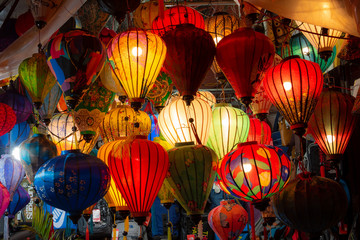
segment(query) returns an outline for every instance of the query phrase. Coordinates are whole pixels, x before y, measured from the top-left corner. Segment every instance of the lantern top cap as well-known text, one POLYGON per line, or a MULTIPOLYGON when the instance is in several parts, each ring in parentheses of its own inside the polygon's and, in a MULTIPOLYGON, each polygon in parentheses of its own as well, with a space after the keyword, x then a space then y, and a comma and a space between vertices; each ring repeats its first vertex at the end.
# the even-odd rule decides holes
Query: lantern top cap
POLYGON ((194 142, 178 142, 180 143, 175 143, 175 147, 180 147, 184 146, 195 145, 194 142))
POLYGON ((142 135, 135 135, 135 139, 146 139, 149 137, 142 135))
POLYGON ((256 141, 250 141, 248 142, 240 143, 236 146, 239 147, 250 145, 254 145, 259 143, 256 141))
POLYGON ((217 12, 213 14, 213 16, 224 15, 230 15, 230 14, 226 12, 220 12, 222 11, 218 12, 217 12))
POLYGON ((71 153, 81 153, 80 149, 73 149, 69 150, 65 150, 61 151, 61 155, 63 155, 71 153))
POLYGON ((220 201, 220 205, 226 205, 231 203, 235 203, 235 200, 233 199, 229 199, 231 200, 224 200, 220 201))
POLYGON ((45 137, 45 135, 40 133, 36 133, 31 136, 33 137, 45 137))
POLYGON ((299 59, 301 58, 297 55, 293 55, 289 56, 281 60, 281 64, 282 63, 289 60, 294 59, 299 59))
POLYGON ((232 107, 232 104, 230 103, 218 103, 213 106, 215 107, 232 107))

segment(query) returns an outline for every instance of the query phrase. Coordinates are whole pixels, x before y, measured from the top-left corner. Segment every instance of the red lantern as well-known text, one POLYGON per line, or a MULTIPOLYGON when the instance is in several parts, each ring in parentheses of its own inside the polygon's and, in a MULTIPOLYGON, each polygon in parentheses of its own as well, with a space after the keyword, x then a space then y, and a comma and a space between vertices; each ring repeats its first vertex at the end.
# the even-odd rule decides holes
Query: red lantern
POLYGON ((184 24, 192 24, 198 28, 205 29, 204 19, 201 14, 197 11, 189 7, 183 6, 177 6, 167 9, 164 13, 164 17, 162 18, 159 16, 155 18, 152 24, 152 32, 161 36, 162 36, 167 32, 171 30, 176 28, 177 25, 184 24))
POLYGON ((100 38, 101 42, 103 42, 106 47, 108 44, 111 40, 111 39, 115 37, 117 33, 111 29, 104 27, 101 31, 99 35, 99 40, 100 38))
POLYGON ((207 72, 211 65, 215 55, 216 49, 215 44, 210 34, 204 30, 197 28, 193 25, 189 24, 183 24, 176 27, 176 29, 167 32, 163 37, 168 50, 164 64, 165 68, 169 74, 176 87, 187 102, 191 101, 199 88, 207 72))
POLYGON ((270 145, 272 140, 271 137, 271 129, 269 125, 264 121, 260 121, 259 119, 255 118, 248 118, 250 119, 250 123, 249 132, 247 140, 248 142, 255 141, 261 144, 270 145))
POLYGON ((263 34, 255 31, 250 28, 240 28, 229 35, 225 37, 218 43, 217 48, 216 59, 220 67, 231 85, 235 91, 237 97, 241 99, 244 104, 248 106, 251 102, 251 100, 254 96, 260 83, 260 78, 263 72, 264 72, 272 65, 275 53, 274 45, 270 39, 263 34))
POLYGON ((34 18, 30 10, 28 10, 28 11, 20 15, 17 19, 15 25, 15 29, 18 36, 20 36, 22 35, 35 25, 34 18))
POLYGON ((344 94, 333 89, 327 89, 329 88, 323 90, 312 116, 310 117, 308 129, 321 149, 327 156, 329 158, 334 160, 344 153, 352 133, 354 129, 357 118, 353 115, 351 113, 354 103, 354 99, 351 95, 344 94))
POLYGON ((140 225, 142 225, 162 185, 169 166, 168 154, 160 144, 147 140, 147 136, 136 136, 135 138, 124 141, 124 144, 118 144, 115 149, 113 149, 108 158, 111 175, 118 189, 124 198, 136 222, 140 225))
POLYGON ((279 64, 268 71, 263 81, 264 87, 267 94, 272 102, 289 123, 296 134, 302 136, 305 132, 305 128, 307 127, 307 123, 315 107, 323 87, 323 76, 320 66, 316 63, 302 59, 293 56, 285 59, 279 64))
POLYGON ((11 107, 3 103, 0 103, 0 136, 1 136, 9 132, 14 126, 16 122, 16 117, 15 113, 11 107))

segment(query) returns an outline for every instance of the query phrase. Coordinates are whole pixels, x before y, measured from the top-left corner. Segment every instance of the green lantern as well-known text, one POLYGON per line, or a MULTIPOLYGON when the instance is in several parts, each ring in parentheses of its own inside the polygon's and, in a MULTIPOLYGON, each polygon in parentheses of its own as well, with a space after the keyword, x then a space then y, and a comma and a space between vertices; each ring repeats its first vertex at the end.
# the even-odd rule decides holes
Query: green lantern
POLYGON ((20 79, 22 83, 28 92, 36 108, 39 109, 47 95, 57 81, 47 64, 46 57, 44 53, 35 53, 32 57, 25 59, 20 65, 18 70, 20 79))
POLYGON ((206 146, 200 145, 196 145, 192 142, 184 142, 182 143, 176 143, 175 148, 168 151, 170 165, 167 176, 164 181, 166 185, 177 200, 190 216, 196 225, 199 222, 204 211, 206 203, 212 188, 215 176, 217 164, 217 158, 215 152, 206 146))
POLYGON ((322 71, 323 72, 325 72, 330 66, 333 62, 336 56, 336 46, 334 47, 331 55, 327 62, 320 57, 316 48, 312 46, 312 45, 302 33, 299 33, 291 37, 290 41, 288 46, 283 47, 283 48, 278 50, 278 54, 283 58, 293 55, 298 55, 300 58, 314 62, 319 64, 322 71))
POLYGON ((215 151, 220 160, 238 144, 246 141, 248 136, 250 123, 249 118, 245 112, 239 109, 232 107, 231 104, 221 103, 216 105, 212 112, 212 118, 207 145, 215 151))
POLYGON ((158 76, 152 88, 147 95, 147 98, 151 101, 158 113, 163 109, 172 93, 172 92, 174 85, 172 82, 171 78, 166 73, 162 72, 158 75, 158 76))

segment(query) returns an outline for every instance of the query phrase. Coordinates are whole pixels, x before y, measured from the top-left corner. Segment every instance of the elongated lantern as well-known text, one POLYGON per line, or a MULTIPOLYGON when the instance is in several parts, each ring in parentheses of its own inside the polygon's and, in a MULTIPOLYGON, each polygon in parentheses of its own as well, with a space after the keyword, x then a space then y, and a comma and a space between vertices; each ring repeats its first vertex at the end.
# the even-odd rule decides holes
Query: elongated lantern
POLYGON ((250 118, 250 122, 249 133, 247 139, 248 142, 255 141, 261 144, 270 145, 272 140, 271 137, 271 129, 269 125, 264 121, 260 121, 259 119, 255 118, 250 118))
POLYGON ((8 215, 9 213, 9 218, 15 218, 15 215, 22 209, 30 202, 30 196, 28 192, 20 185, 19 185, 14 194, 12 201, 11 200, 7 209, 8 215))
POLYGON ((5 154, 1 156, 0 161, 0 181, 8 190, 10 194, 10 199, 11 201, 16 190, 25 176, 25 172, 20 162, 10 155, 6 154, 5 154))
POLYGON ((61 88, 59 84, 57 82, 52 88, 45 98, 45 99, 39 110, 39 113, 43 122, 47 125, 49 125, 52 117, 59 102, 60 98, 61 97, 63 93, 61 88))
POLYGON ((266 118, 269 113, 272 104, 263 86, 263 82, 262 81, 257 91, 254 96, 254 98, 249 106, 255 116, 261 120, 267 119, 266 118))
MULTIPOLYGON (((133 13, 133 15, 134 25, 139 28, 149 30, 151 29, 153 21, 159 14, 161 5, 160 7, 158 0, 150 0, 150 1, 142 3, 140 5, 133 13)), ((161 10, 164 11, 164 9, 161 10)))

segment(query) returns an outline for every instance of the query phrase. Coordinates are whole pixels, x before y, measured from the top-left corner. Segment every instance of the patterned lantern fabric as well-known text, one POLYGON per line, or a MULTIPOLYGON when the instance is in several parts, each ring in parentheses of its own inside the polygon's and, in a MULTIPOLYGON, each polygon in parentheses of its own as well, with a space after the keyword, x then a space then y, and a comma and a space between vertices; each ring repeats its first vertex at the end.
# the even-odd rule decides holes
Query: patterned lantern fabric
POLYGON ((11 155, 5 154, 1 156, 0 161, 0 181, 8 190, 10 194, 10 200, 12 200, 15 192, 25 175, 25 173, 24 169, 19 161, 14 158, 11 155))
POLYGON ((197 90, 196 97, 197 97, 203 100, 208 103, 211 108, 216 104, 216 98, 210 91, 206 91, 200 90, 198 92, 197 90))
POLYGON ((27 191, 26 191, 20 184, 15 192, 12 200, 9 204, 7 211, 9 214, 9 218, 14 218, 17 213, 18 212, 26 206, 30 201, 30 197, 27 191))
POLYGON ((6 149, 10 150, 19 145, 25 140, 29 137, 30 131, 30 127, 29 125, 26 121, 15 125, 10 132, 0 137, 0 146, 5 148, 6 149))
POLYGON ((0 182, 0 216, 2 217, 6 210, 9 204, 10 200, 10 194, 7 188, 0 182))
POLYGON ((108 59, 107 59, 104 65, 104 67, 102 71, 100 73, 99 77, 101 81, 105 88, 115 93, 120 96, 126 96, 126 94, 120 82, 117 78, 113 71, 112 72, 111 66, 108 61, 108 59))
POLYGON ((172 194, 170 189, 167 187, 165 183, 163 183, 161 187, 157 196, 159 197, 161 205, 162 204, 169 204, 174 203, 175 199, 174 195, 172 194))
POLYGON ((152 23, 152 32, 160 36, 162 36, 167 32, 174 29, 181 24, 193 24, 197 28, 203 29, 205 28, 203 16, 197 11, 189 7, 183 6, 176 6, 168 9, 164 12, 164 18, 156 17, 152 23))
POLYGON ((265 199, 270 197, 281 190, 288 182, 290 175, 290 161, 288 157, 280 148, 258 144, 255 142, 247 142, 238 145, 238 148, 232 151, 225 156, 218 168, 218 173, 224 185, 220 185, 221 187, 226 186, 224 191, 229 192, 234 196, 240 198, 245 201, 260 202, 265 199))
POLYGON ((249 133, 247 138, 247 142, 255 141, 259 143, 259 144, 270 145, 272 141, 271 134, 271 129, 269 125, 264 121, 260 121, 259 119, 255 118, 250 118, 250 122, 249 133))
POLYGON ((238 204, 233 200, 226 201, 221 201, 219 206, 214 208, 209 212, 208 217, 208 221, 210 226, 216 234, 221 240, 234 240, 238 238, 242 232, 246 225, 248 221, 248 215, 245 209, 239 204, 238 204))
POLYGON ((167 101, 171 95, 173 90, 174 85, 169 75, 164 72, 160 72, 160 73, 155 82, 149 93, 148 92, 147 97, 151 102, 154 106, 157 111, 160 112, 162 108, 166 105, 167 101))
POLYGON ((52 88, 45 98, 45 99, 39 110, 39 113, 41 118, 43 122, 47 125, 50 123, 50 119, 51 119, 54 113, 61 96, 62 96, 63 93, 61 88, 59 84, 57 82, 52 88))
POLYGON ((5 104, 1 103, 0 104, 0 136, 2 136, 12 130, 16 122, 16 117, 15 113, 11 107, 5 104))
POLYGON ((158 0, 150 0, 150 1, 142 3, 133 13, 133 17, 134 23, 135 26, 142 29, 149 30, 151 29, 153 20, 159 15, 159 5, 158 0))
MULTIPOLYGON (((11 89, 11 90, 6 91, 4 94, 0 95, 0 103, 3 103, 11 107, 14 112, 15 112, 16 118, 16 124, 26 121, 31 114, 32 112, 32 105, 30 101, 24 96, 11 89)), ((10 122, 13 122, 10 120, 9 118, 10 122)))
POLYGON ((255 94, 253 99, 250 105, 249 106, 252 111, 254 115, 268 114, 272 105, 272 104, 263 86, 263 82, 261 82, 259 87, 256 93, 255 94))

